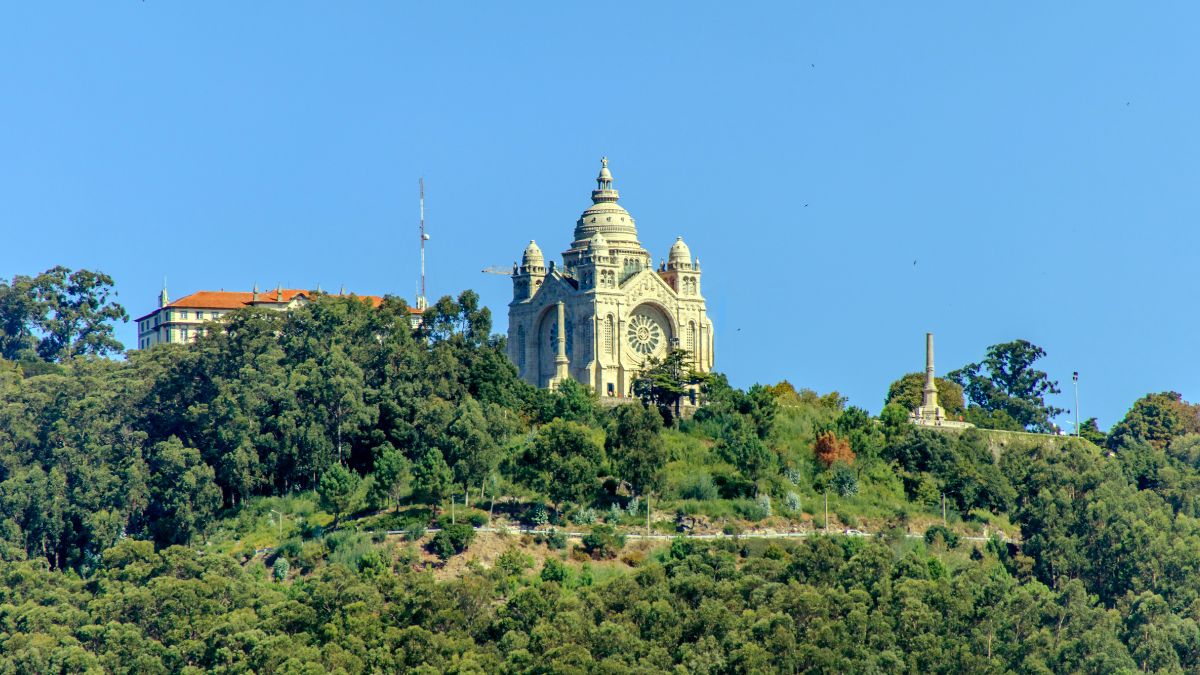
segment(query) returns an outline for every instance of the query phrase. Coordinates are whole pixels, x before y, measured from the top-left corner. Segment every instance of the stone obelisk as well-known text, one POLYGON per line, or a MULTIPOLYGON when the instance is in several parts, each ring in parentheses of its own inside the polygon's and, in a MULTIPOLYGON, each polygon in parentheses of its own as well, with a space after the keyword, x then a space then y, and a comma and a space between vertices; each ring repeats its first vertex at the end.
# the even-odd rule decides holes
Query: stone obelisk
POLYGON ((925 378, 922 393, 922 403, 910 413, 910 420, 914 425, 960 429, 970 428, 975 425, 963 421, 948 419, 944 408, 939 404, 937 386, 935 378, 934 351, 933 333, 926 333, 926 359, 925 378))
POLYGON ((922 404, 911 413, 911 419, 914 424, 928 426, 940 426, 947 425, 947 422, 944 409, 939 405, 935 377, 933 333, 926 333, 926 360, 925 379, 922 394, 922 404))
POLYGON ((933 333, 926 333, 926 358, 925 381, 923 391, 922 408, 926 410, 941 410, 937 397, 937 389, 935 379, 934 350, 933 333))

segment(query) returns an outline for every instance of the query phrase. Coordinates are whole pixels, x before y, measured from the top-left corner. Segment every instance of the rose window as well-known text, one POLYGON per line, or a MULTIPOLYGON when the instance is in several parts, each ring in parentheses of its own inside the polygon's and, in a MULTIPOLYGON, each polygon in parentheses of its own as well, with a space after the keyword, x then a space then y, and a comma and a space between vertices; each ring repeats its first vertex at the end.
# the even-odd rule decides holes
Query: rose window
POLYGON ((644 355, 649 355, 655 353, 662 341, 662 330, 658 323, 649 317, 641 314, 633 316, 628 325, 627 332, 628 342, 634 350, 644 355))

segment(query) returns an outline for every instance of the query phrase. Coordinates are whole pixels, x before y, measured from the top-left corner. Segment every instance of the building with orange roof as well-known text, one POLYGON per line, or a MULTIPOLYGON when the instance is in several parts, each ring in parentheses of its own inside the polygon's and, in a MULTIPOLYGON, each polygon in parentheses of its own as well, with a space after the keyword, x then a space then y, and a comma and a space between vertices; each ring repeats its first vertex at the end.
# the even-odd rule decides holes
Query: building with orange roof
MULTIPOLYGON (((192 341, 212 328, 211 323, 232 311, 248 307, 260 307, 281 311, 286 311, 306 304, 321 291, 278 288, 260 293, 257 287, 252 291, 198 291, 171 302, 165 287, 160 294, 158 306, 154 311, 136 319, 138 330, 138 348, 142 350, 161 343, 186 343, 192 341)), ((373 307, 380 307, 384 297, 367 295, 363 296, 352 296, 369 303, 373 307)), ((421 309, 410 308, 414 327, 419 324, 421 309)))

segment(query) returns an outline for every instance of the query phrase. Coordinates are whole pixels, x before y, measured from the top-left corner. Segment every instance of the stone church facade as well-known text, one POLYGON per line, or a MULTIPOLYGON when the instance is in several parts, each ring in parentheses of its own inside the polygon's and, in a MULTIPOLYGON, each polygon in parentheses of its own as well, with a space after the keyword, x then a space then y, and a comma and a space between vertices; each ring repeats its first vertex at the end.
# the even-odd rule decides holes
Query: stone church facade
POLYGON ((524 380, 539 387, 553 387, 567 377, 593 387, 601 397, 629 397, 634 377, 653 359, 662 359, 673 346, 689 351, 696 371, 709 372, 713 365, 713 329, 701 291, 701 267, 680 236, 671 247, 667 259, 656 268, 648 251, 640 244, 634 218, 620 205, 607 160, 603 159, 590 205, 577 221, 571 246, 562 254, 562 265, 547 262, 539 246, 532 240, 512 274, 514 296, 509 308, 508 352, 524 380))

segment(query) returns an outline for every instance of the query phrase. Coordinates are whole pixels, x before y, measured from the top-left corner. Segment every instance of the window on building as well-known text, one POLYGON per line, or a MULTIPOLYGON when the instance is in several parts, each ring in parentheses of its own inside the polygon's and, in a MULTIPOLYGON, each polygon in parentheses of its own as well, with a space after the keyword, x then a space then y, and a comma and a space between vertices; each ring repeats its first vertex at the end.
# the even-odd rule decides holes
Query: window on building
POLYGON ((614 355, 614 340, 613 336, 614 332, 614 320, 612 315, 608 315, 605 319, 603 341, 603 348, 606 354, 610 355, 614 355))
POLYGON ((181 310, 179 313, 179 318, 185 320, 189 318, 189 313, 185 310, 181 310))
POLYGON ((526 355, 526 340, 525 327, 521 325, 518 329, 518 365, 521 372, 523 373, 525 369, 526 355))
POLYGON ((203 320, 205 317, 205 313, 201 310, 197 310, 196 313, 196 319, 199 320, 203 320))

